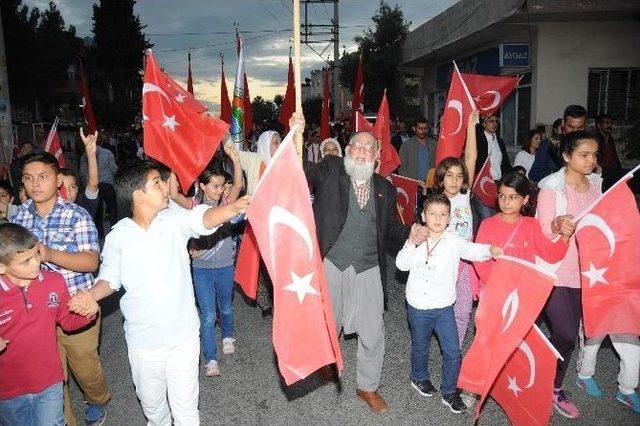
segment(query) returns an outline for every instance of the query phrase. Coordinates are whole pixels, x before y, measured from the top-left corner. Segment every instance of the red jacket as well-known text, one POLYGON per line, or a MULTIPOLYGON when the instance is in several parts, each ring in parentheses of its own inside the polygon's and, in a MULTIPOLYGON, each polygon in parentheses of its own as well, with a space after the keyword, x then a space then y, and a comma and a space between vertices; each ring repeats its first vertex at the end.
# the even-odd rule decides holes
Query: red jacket
POLYGON ((63 373, 57 346, 56 324, 60 324, 64 330, 69 331, 77 329, 89 324, 92 320, 69 312, 68 303, 70 297, 64 278, 59 273, 42 270, 40 276, 32 281, 28 287, 21 287, 14 284, 5 276, 0 276, 0 337, 10 341, 5 350, 0 353, 0 401, 29 393, 38 393, 50 386, 63 380, 63 373))

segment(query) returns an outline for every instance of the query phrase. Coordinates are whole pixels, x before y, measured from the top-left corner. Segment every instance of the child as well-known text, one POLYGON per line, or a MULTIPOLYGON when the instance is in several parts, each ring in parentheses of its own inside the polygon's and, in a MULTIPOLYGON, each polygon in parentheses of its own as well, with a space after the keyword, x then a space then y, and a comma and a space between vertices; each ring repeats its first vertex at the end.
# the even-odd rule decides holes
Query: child
POLYGON ((11 223, 0 224, 0 372, 0 425, 64 425, 63 406, 63 371, 57 346, 55 328, 57 323, 69 332, 85 326, 93 320, 98 306, 86 292, 77 293, 74 297, 75 303, 90 315, 86 318, 71 313, 68 306, 69 294, 64 278, 56 272, 40 270, 41 255, 37 238, 24 227, 11 223))
MULTIPOLYGON (((57 159, 48 152, 31 153, 23 159, 22 180, 29 199, 18 207, 18 212, 9 219, 13 222, 20 224, 33 232, 41 243, 42 262, 45 268, 61 273, 64 277, 71 295, 81 290, 88 290, 94 285, 93 273, 98 268, 99 256, 98 234, 95 225, 86 210, 61 198, 59 192, 63 179, 57 159)), ((58 328, 58 343, 65 375, 67 362, 74 376, 79 383, 89 406, 85 414, 85 422, 90 425, 103 422, 106 415, 105 405, 111 396, 106 381, 98 352, 100 317, 93 324, 78 333, 68 334, 58 328)), ((67 387, 65 384, 65 416, 68 423, 75 424, 67 387)))
POLYGON ((0 223, 7 222, 9 217, 13 216, 18 208, 13 205, 14 196, 13 195, 12 188, 9 182, 4 180, 0 180, 0 223))
POLYGON ((124 327, 132 376, 142 407, 149 424, 171 424, 172 418, 176 424, 199 424, 198 402, 199 323, 190 272, 187 242, 190 238, 213 234, 220 224, 245 211, 249 203, 248 197, 243 197, 230 204, 214 208, 204 205, 188 210, 181 208, 168 208, 169 196, 167 185, 162 179, 157 166, 150 162, 138 161, 119 171, 116 178, 118 203, 128 215, 116 224, 106 238, 98 281, 91 293, 95 300, 100 300, 123 287, 126 291, 119 304, 125 320, 124 327))
MULTIPOLYGON (((475 126, 478 121, 478 110, 470 114, 467 130, 467 139, 464 162, 458 158, 450 157, 443 159, 438 166, 435 173, 435 188, 437 192, 446 195, 451 204, 451 219, 447 230, 456 233, 462 238, 471 242, 473 238, 473 217, 471 209, 469 187, 474 173, 476 144, 475 126), (471 170, 471 176, 469 176, 468 170, 471 170)), ((461 261, 459 267, 459 271, 456 284, 456 301, 454 305, 454 311, 458 334, 460 350, 462 349, 470 318, 473 303, 472 282, 473 269, 470 263, 461 261)))
MULTIPOLYGON (((224 354, 231 354, 235 352, 233 332, 233 308, 232 304, 235 249, 234 237, 236 227, 233 223, 226 223, 213 235, 191 240, 189 245, 192 258, 193 280, 200 316, 201 328, 200 337, 205 360, 205 377, 220 376, 215 334, 216 314, 219 314, 224 354)), ((234 178, 232 187, 227 198, 223 199, 225 188, 225 172, 220 161, 206 168, 197 180, 202 195, 200 204, 216 206, 235 202, 238 198, 242 184, 242 172, 237 151, 232 143, 224 147, 234 165, 234 178)))
POLYGON ((466 407, 462 401, 456 387, 461 359, 458 335, 454 315, 453 305, 456 300, 456 290, 455 285, 460 259, 481 260, 499 256, 502 252, 499 248, 470 242, 447 230, 450 219, 451 203, 445 195, 439 194, 428 198, 425 202, 422 218, 428 228, 429 236, 426 240, 420 241, 413 229, 408 240, 396 258, 396 267, 402 271, 409 271, 406 291, 408 316, 412 338, 411 359, 411 386, 424 396, 432 396, 436 391, 430 380, 428 365, 428 353, 431 334, 435 329, 443 354, 442 403, 450 408, 452 412, 457 414, 465 411, 466 407))
MULTIPOLYGON (((583 130, 566 134, 561 143, 562 156, 566 166, 539 182, 540 190, 537 209, 537 213, 545 233, 550 236, 555 235, 554 217, 578 214, 598 198, 601 194, 602 178, 593 172, 597 165, 598 142, 595 134, 583 130)), ((567 417, 574 418, 579 415, 578 409, 567 399, 562 390, 562 383, 574 346, 580 323, 581 309, 581 286, 578 250, 575 240, 571 239, 568 251, 557 271, 558 282, 551 295, 545 311, 551 330, 551 341, 567 361, 559 362, 555 381, 554 404, 558 412, 567 417)), ((640 343, 638 336, 626 335, 610 335, 611 340, 620 358, 619 390, 615 399, 640 413, 640 399, 635 391, 637 386, 640 367, 640 343)), ((580 366, 577 384, 592 396, 601 396, 602 392, 593 377, 599 347, 606 336, 599 336, 585 341, 584 357, 580 366)))

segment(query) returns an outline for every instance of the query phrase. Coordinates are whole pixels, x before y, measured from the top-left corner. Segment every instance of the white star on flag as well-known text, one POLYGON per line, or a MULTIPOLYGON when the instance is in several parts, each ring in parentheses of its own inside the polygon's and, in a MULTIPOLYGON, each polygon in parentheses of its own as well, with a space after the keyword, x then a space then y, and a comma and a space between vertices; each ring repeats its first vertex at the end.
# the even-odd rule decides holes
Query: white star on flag
POLYGON ((171 128, 172 131, 175 131, 175 126, 179 126, 179 123, 176 122, 175 115, 171 116, 167 116, 163 114, 165 119, 164 123, 162 125, 163 127, 167 127, 171 128))
POLYGON ((513 377, 507 376, 509 381, 508 389, 512 391, 517 398, 518 396, 518 392, 522 392, 522 390, 518 385, 515 377, 513 377))
POLYGON ((296 293, 300 304, 303 302, 306 294, 310 294, 319 295, 319 293, 311 286, 311 282, 313 277, 313 272, 301 278, 291 271, 292 283, 284 287, 284 289, 296 293))
POLYGON ((590 266, 588 271, 581 271, 582 274, 589 279, 589 287, 592 288, 596 283, 600 282, 604 284, 608 284, 608 281, 604 278, 604 274, 609 268, 605 268, 597 269, 591 261, 590 266))
POLYGON ((184 94, 180 93, 179 94, 175 96, 175 100, 179 103, 183 103, 186 96, 184 94))

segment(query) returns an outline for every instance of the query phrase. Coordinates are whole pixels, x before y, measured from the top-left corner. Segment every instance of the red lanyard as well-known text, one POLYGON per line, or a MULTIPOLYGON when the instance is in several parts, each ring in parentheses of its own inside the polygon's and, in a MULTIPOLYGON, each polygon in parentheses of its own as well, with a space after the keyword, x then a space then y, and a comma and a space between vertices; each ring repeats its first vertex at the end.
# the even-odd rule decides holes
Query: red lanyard
POLYGON ((440 237, 438 240, 430 250, 429 247, 428 238, 426 241, 427 255, 426 262, 424 263, 428 264, 429 263, 429 259, 437 246, 442 239, 444 237, 440 237))

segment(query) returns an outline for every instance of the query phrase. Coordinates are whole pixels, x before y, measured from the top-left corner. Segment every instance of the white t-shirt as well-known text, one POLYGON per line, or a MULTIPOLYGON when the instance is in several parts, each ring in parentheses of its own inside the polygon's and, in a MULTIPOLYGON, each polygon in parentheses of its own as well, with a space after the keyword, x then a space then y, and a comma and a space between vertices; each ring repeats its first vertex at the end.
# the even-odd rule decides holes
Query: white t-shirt
POLYGON ((473 217, 470 204, 470 196, 471 192, 469 189, 466 194, 459 193, 454 197, 449 199, 451 204, 451 218, 447 230, 455 233, 462 238, 468 241, 472 241, 473 231, 473 217))
POLYGON ((501 179, 501 171, 502 153, 500 147, 498 143, 496 134, 491 134, 485 131, 485 135, 488 143, 488 155, 490 159, 491 163, 491 173, 494 180, 498 180, 501 179))
POLYGON ((514 162, 514 166, 521 166, 525 168, 527 176, 532 166, 535 159, 535 154, 531 154, 525 150, 521 150, 516 154, 514 162))

